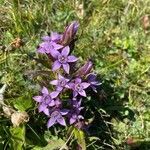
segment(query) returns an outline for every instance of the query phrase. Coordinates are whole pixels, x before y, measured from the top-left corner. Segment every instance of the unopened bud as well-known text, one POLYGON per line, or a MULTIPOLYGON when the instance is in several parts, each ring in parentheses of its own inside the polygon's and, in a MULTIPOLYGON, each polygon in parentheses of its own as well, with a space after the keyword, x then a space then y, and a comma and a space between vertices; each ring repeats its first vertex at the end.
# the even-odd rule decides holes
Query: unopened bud
POLYGON ((69 25, 67 26, 64 33, 62 37, 61 44, 65 46, 68 45, 69 45, 69 43, 73 40, 75 36, 79 26, 78 22, 75 21, 73 22, 69 25))
POLYGON ((90 73, 91 70, 93 66, 93 63, 91 61, 87 61, 82 67, 77 70, 76 76, 82 76, 80 77, 85 76, 90 73))

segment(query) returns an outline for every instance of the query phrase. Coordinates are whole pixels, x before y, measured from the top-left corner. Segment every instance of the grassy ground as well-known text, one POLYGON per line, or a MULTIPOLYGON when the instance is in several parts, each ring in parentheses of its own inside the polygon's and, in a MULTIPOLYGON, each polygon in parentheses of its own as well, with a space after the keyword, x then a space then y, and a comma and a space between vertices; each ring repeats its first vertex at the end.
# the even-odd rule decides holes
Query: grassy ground
MULTIPOLYGON (((80 21, 80 26, 78 34, 78 40, 75 49, 75 54, 83 60, 90 58, 92 59, 95 65, 95 71, 99 74, 102 81, 101 94, 99 98, 101 104, 101 108, 96 108, 100 116, 109 116, 107 125, 112 127, 110 132, 109 130, 109 140, 103 136, 103 131, 106 127, 99 125, 95 130, 100 138, 100 142, 96 142, 93 144, 87 146, 88 149, 119 149, 127 150, 129 149, 150 150, 150 65, 150 24, 149 26, 145 22, 147 13, 150 13, 150 0, 85 0, 81 1, 73 0, 61 0, 57 1, 53 0, 0 0, 0 58, 0 85, 7 84, 8 86, 5 95, 6 101, 15 108, 21 110, 26 110, 19 107, 25 107, 13 101, 20 99, 26 95, 32 97, 33 93, 36 93, 38 88, 35 84, 36 83, 29 72, 33 70, 41 69, 41 66, 32 58, 38 56, 35 52, 41 36, 46 34, 51 31, 63 31, 65 25, 69 22, 76 20, 80 21)), ((0 117, 0 142, 2 149, 8 149, 9 145, 14 144, 13 139, 15 132, 6 118, 0 117)), ((33 111, 36 108, 32 107, 29 112, 34 119, 33 111)), ((27 105, 33 105, 31 100, 27 105)), ((147 22, 150 22, 150 18, 147 18, 147 22)))

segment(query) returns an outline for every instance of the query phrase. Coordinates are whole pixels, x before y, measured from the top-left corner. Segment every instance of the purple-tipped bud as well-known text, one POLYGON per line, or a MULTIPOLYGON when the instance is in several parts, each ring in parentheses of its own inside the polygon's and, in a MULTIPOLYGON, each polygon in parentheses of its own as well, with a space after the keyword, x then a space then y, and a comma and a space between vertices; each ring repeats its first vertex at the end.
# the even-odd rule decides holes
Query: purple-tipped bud
POLYGON ((61 44, 65 46, 70 44, 70 43, 74 38, 77 32, 79 26, 78 22, 74 21, 69 25, 67 26, 64 33, 62 37, 61 44))
POLYGON ((93 66, 93 63, 91 61, 87 61, 82 67, 77 70, 76 75, 76 76, 80 76, 81 77, 85 76, 89 74, 93 66))

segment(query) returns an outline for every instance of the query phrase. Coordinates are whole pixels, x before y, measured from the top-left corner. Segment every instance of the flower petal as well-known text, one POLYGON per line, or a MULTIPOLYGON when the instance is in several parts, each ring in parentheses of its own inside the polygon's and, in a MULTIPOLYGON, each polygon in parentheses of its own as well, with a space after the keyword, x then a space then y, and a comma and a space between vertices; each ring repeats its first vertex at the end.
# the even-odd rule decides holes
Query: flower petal
POLYGON ((49 94, 48 89, 45 87, 43 87, 41 92, 43 93, 41 94, 49 94))
POLYGON ((49 104, 50 108, 51 107, 55 105, 55 101, 53 100, 51 100, 51 102, 49 104))
POLYGON ((58 50, 62 48, 63 48, 63 46, 59 44, 57 44, 53 42, 53 44, 54 50, 58 50))
POLYGON ((63 67, 66 73, 69 74, 70 67, 68 63, 64 64, 63 63, 63 67))
POLYGON ((43 112, 47 107, 48 106, 44 104, 40 104, 38 108, 39 112, 43 112))
POLYGON ((57 117, 57 122, 62 125, 65 126, 66 126, 66 123, 63 117, 59 117, 58 119, 57 117))
POLYGON ((56 59, 59 57, 57 56, 61 54, 56 50, 54 49, 50 51, 51 56, 56 59))
POLYGON ((69 110, 67 109, 63 109, 59 112, 63 115, 64 115, 68 114, 69 110))
POLYGON ((55 98, 59 95, 59 91, 53 91, 55 92, 51 92, 50 95, 52 99, 55 98))
POLYGON ((73 97, 76 97, 78 94, 76 91, 73 91, 73 97))
POLYGON ((58 84, 58 80, 53 80, 49 82, 51 83, 49 84, 56 85, 58 84))
POLYGON ((44 41, 51 41, 51 37, 49 36, 43 36, 42 39, 44 41))
POLYGON ((49 128, 55 124, 56 120, 56 118, 55 120, 52 116, 48 121, 47 126, 49 128))
POLYGON ((63 87, 58 86, 56 90, 60 92, 63 90, 63 87))
POLYGON ((70 118, 69 123, 70 121, 70 125, 76 122, 76 118, 70 118))
POLYGON ((68 56, 68 62, 75 62, 79 59, 72 55, 70 56, 68 56))
POLYGON ((43 97, 41 96, 34 96, 33 99, 37 102, 42 102, 43 97))
POLYGON ((81 83, 82 79, 81 81, 81 78, 76 78, 75 81, 75 83, 81 83))
POLYGON ((86 82, 82 82, 81 84, 85 90, 87 88, 91 85, 90 84, 86 82))
POLYGON ((55 71, 61 67, 61 64, 57 61, 56 60, 53 64, 52 69, 52 71, 55 71))
POLYGON ((69 46, 67 46, 63 48, 61 54, 64 56, 68 56, 70 51, 70 50, 69 46))
POLYGON ((42 111, 45 113, 48 117, 49 115, 49 109, 47 108, 42 111))
POLYGON ((79 92, 80 95, 86 97, 86 94, 84 90, 83 90, 79 92))

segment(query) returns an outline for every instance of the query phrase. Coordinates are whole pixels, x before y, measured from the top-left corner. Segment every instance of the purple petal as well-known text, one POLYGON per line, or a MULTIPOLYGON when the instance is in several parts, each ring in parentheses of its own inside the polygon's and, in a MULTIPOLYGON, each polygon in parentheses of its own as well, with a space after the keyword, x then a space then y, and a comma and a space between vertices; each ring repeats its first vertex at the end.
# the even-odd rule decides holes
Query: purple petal
POLYGON ((64 79, 64 77, 59 74, 58 75, 58 79, 64 79))
POLYGON ((59 117, 58 119, 57 117, 57 122, 62 125, 65 126, 66 126, 66 123, 63 117, 59 117))
POLYGON ((70 67, 68 63, 64 64, 63 63, 63 67, 66 73, 69 74, 70 67))
POLYGON ((41 92, 44 94, 49 94, 48 89, 45 87, 43 87, 41 92))
POLYGON ((82 82, 81 84, 85 90, 87 88, 91 85, 90 84, 86 82, 82 82))
POLYGON ((63 87, 58 86, 56 90, 60 92, 63 90, 63 87))
POLYGON ((42 39, 44 41, 51 41, 51 37, 49 36, 43 36, 42 39))
POLYGON ((63 109, 59 112, 63 115, 64 115, 68 114, 69 110, 67 109, 63 109))
POLYGON ((48 117, 49 115, 49 109, 47 108, 42 111, 45 113, 48 117))
POLYGON ((59 50, 59 49, 63 48, 63 46, 59 44, 57 44, 53 42, 53 46, 55 50, 59 50))
POLYGON ((50 93, 51 98, 55 98, 59 95, 59 91, 55 91, 50 93))
POLYGON ((74 62, 78 60, 79 59, 72 55, 70 56, 68 56, 68 62, 74 62))
POLYGON ((58 84, 58 80, 53 80, 49 82, 51 83, 49 84, 56 85, 58 84))
POLYGON ((70 122, 69 120, 70 124, 72 124, 76 122, 76 118, 70 118, 70 122))
POLYGON ((51 40, 53 41, 60 40, 60 39, 62 35, 57 33, 58 32, 51 32, 51 40))
POLYGON ((43 104, 40 104, 38 108, 39 112, 43 112, 46 108, 47 110, 47 105, 43 104))
POLYGON ((76 91, 73 91, 73 97, 76 97, 78 94, 76 91))
POLYGON ((74 89, 75 84, 73 83, 68 83, 68 88, 74 89))
POLYGON ((51 118, 48 120, 47 127, 49 128, 55 124, 56 120, 57 119, 51 118))
POLYGON ((82 79, 81 81, 81 78, 76 78, 75 81, 75 83, 81 83, 82 79))
POLYGON ((86 97, 86 94, 84 90, 83 90, 79 92, 80 95, 86 97))
POLYGON ((41 96, 34 96, 33 99, 37 102, 42 102, 43 97, 41 96))
POLYGON ((68 56, 68 55, 70 51, 70 50, 69 46, 65 46, 67 47, 64 47, 61 53, 63 56, 68 56))
POLYGON ((51 107, 55 105, 55 101, 53 100, 51 100, 51 102, 49 104, 50 108, 51 107))
POLYGON ((43 47, 39 47, 37 50, 38 53, 45 54, 46 52, 44 48, 43 47))
POLYGON ((53 58, 57 59, 59 57, 57 56, 61 54, 56 50, 54 48, 53 51, 52 49, 50 53, 53 58))
POLYGON ((53 64, 52 69, 54 71, 60 68, 61 67, 61 63, 60 65, 59 61, 55 61, 53 64))

